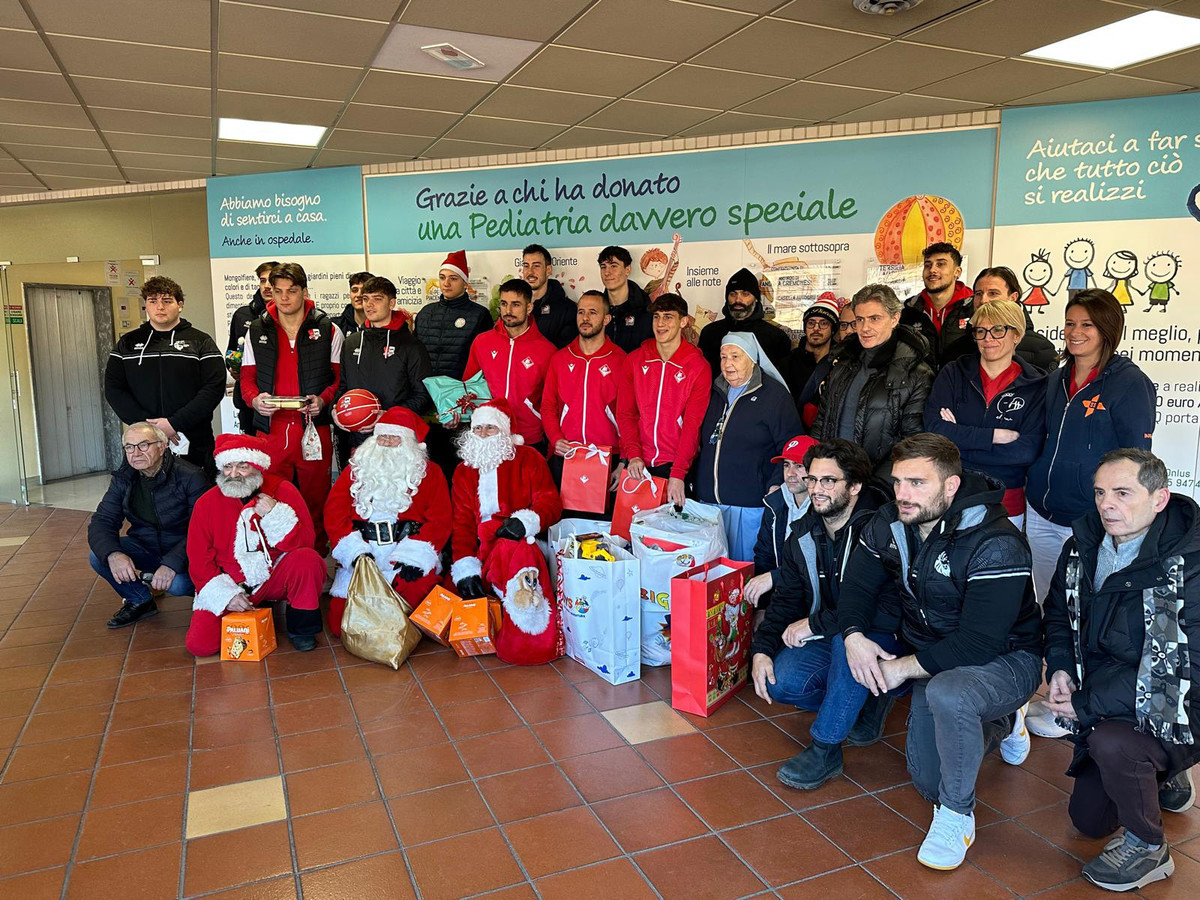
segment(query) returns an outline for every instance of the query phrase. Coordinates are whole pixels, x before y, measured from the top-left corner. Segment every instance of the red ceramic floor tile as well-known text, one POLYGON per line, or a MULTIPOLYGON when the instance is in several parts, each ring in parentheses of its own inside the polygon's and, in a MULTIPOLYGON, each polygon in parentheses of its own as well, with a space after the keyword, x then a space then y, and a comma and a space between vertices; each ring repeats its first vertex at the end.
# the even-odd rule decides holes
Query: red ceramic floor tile
POLYGON ((26 716, 15 716, 0 719, 0 746, 4 751, 16 744, 26 723, 26 716))
POLYGON ((480 665, 475 658, 461 658, 451 651, 424 653, 410 656, 408 664, 411 671, 421 682, 428 682, 442 678, 466 674, 476 674, 480 672, 480 665))
POLYGON ((424 683, 424 688, 429 699, 435 707, 441 708, 458 703, 501 698, 499 690, 486 673, 477 672, 433 680, 424 683))
POLYGON ((37 714, 30 718, 21 737, 21 744, 36 744, 102 733, 108 724, 109 710, 103 707, 88 707, 84 708, 37 714))
POLYGON ((271 700, 275 705, 308 700, 320 697, 344 693, 342 682, 336 671, 328 670, 270 679, 271 700))
POLYGON ((10 648, 55 643, 59 643, 66 637, 70 630, 70 623, 38 627, 19 628, 11 627, 0 641, 0 648, 10 648))
POLYGON ((593 707, 573 686, 565 685, 513 695, 509 699, 523 719, 529 724, 567 718, 592 712, 593 707))
POLYGON ((982 871, 1021 895, 1032 893, 1061 883, 1079 876, 1080 863, 1048 842, 1024 829, 1014 822, 1002 822, 982 829, 977 828, 976 839, 967 858, 982 871))
POLYGON ((507 825, 503 828, 518 857, 531 877, 536 878, 619 856, 621 851, 592 812, 584 807, 551 813, 507 825))
POLYGON ((1020 767, 1010 766, 994 755, 985 759, 980 768, 976 788, 977 798, 1008 816, 1016 816, 1065 801, 1069 795, 1020 767))
POLYGON ((1021 768, 1039 777, 1068 794, 1073 790, 1074 779, 1065 774, 1072 757, 1071 745, 1063 741, 1038 739, 1033 742, 1033 748, 1026 760, 1022 763, 1021 768))
POLYGON ((194 671, 196 690, 202 690, 224 686, 266 680, 266 668, 256 663, 216 662, 197 666, 194 671))
POLYGON ((375 690, 392 691, 414 684, 414 680, 410 671, 403 667, 399 671, 378 665, 368 665, 345 668, 340 671, 347 690, 352 694, 375 690))
POLYGON ((40 687, 45 682, 51 666, 47 664, 17 666, 4 670, 4 684, 7 690, 16 690, 28 688, 40 687))
POLYGON ((630 747, 619 747, 563 760, 560 764, 568 777, 589 803, 651 789, 662 785, 662 780, 630 747))
MULTIPOLYGON (((909 784, 876 793, 876 798, 907 819, 922 831, 927 831, 932 819, 932 804, 920 796, 913 785, 909 784)), ((989 825, 1007 818, 981 801, 977 801, 974 813, 977 829, 989 825)))
POLYGON ((174 627, 159 627, 151 629, 138 628, 130 645, 130 650, 134 652, 184 648, 187 631, 189 630, 187 626, 176 626, 174 627))
POLYGON ((406 847, 493 826, 495 821, 475 786, 467 781, 423 792, 404 795, 388 801, 396 827, 406 847))
POLYGON ((436 716, 432 710, 421 712, 414 712, 400 716, 378 719, 363 725, 364 736, 373 756, 404 751, 414 748, 443 743, 447 740, 447 736, 436 716))
POLYGON ((94 735, 74 739, 17 748, 11 758, 4 776, 5 783, 68 773, 91 769, 95 763, 101 743, 101 735, 94 735))
POLYGON ((370 690, 358 691, 350 694, 351 701, 359 721, 366 724, 375 720, 404 715, 416 712, 429 712, 431 707, 418 684, 411 682, 388 690, 370 690))
POLYGON ((67 863, 74 843, 80 818, 78 814, 0 828, 0 878, 67 863))
POLYGON ((92 809, 131 803, 156 797, 184 793, 187 788, 187 775, 188 757, 184 753, 146 761, 97 769, 88 806, 92 809))
POLYGON ((291 854, 286 823, 276 822, 208 836, 189 841, 187 845, 184 886, 185 894, 190 895, 230 888, 252 880, 256 881, 290 873, 292 869, 291 854))
POLYGON ((35 780, 14 782, 0 785, 0 827, 77 813, 84 808, 91 779, 89 771, 35 780))
POLYGON ((596 803, 591 807, 608 828, 626 852, 632 853, 702 835, 708 831, 707 826, 698 818, 667 788, 655 790, 596 803))
POLYGON ((481 779, 476 784, 498 821, 502 824, 580 805, 582 801, 574 788, 553 765, 544 765, 481 779))
POLYGON ((1184 854, 1173 853, 1172 857, 1175 863, 1175 873, 1167 880, 1154 883, 1141 889, 1139 893, 1150 900, 1182 900, 1182 898, 1195 898, 1200 890, 1200 864, 1184 854))
POLYGON ((788 787, 779 782, 776 773, 780 767, 780 763, 770 763, 746 770, 778 798, 793 810, 802 811, 864 794, 864 790, 858 784, 843 776, 832 779, 816 790, 800 790, 788 787))
POLYGON ((546 763, 551 761, 527 727, 517 729, 460 741, 456 745, 468 771, 476 778, 546 763))
POLYGON ((332 695, 332 696, 274 706, 275 724, 279 734, 292 734, 308 731, 317 731, 339 726, 354 724, 354 714, 349 700, 346 696, 332 695))
POLYGON ((761 717, 757 712, 735 698, 728 702, 707 717, 689 714, 683 714, 686 721, 698 729, 704 731, 747 722, 759 721, 761 717))
POLYGON ((491 677, 502 692, 510 696, 520 693, 564 686, 566 680, 551 666, 514 666, 496 670, 491 673, 491 677))
POLYGON ((564 657, 551 663, 552 667, 556 669, 563 678, 572 683, 586 682, 598 677, 585 667, 569 658, 564 657))
POLYGON ((119 731, 189 719, 192 714, 192 697, 190 693, 177 693, 160 695, 137 701, 118 702, 113 706, 111 731, 119 731))
POLYGON ((354 726, 341 726, 319 732, 308 732, 296 735, 282 736, 279 740, 285 771, 290 772, 358 759, 366 755, 361 738, 354 726))
POLYGON ((377 802, 292 819, 295 848, 300 869, 306 869, 395 849, 398 844, 383 803, 377 802))
POLYGON ((29 647, 17 647, 6 649, 0 649, 0 669, 4 669, 21 666, 52 664, 59 656, 61 647, 56 644, 46 644, 29 647))
POLYGON ((191 753, 191 759, 189 790, 199 790, 277 775, 280 771, 275 741, 268 741, 238 746, 237 753, 221 750, 191 753))
POLYGON ((707 837, 640 853, 634 859, 665 900, 730 900, 764 890, 764 883, 715 837, 707 837))
POLYGON ((417 883, 425 900, 451 900, 523 882, 525 878, 497 828, 480 832, 461 835, 413 848, 407 853, 417 883))
POLYGON ((24 689, 24 690, 0 692, 0 718, 25 716, 32 711, 38 699, 39 691, 35 688, 24 689))
POLYGON ((158 900, 177 896, 181 849, 179 843, 78 864, 74 866, 69 876, 67 900, 158 900))
POLYGON ((729 846, 761 877, 774 887, 824 873, 849 864, 851 860, 798 816, 792 815, 730 830, 723 835, 729 846))
POLYGON ((743 766, 752 766, 770 762, 781 762, 799 753, 804 748, 800 743, 782 731, 768 720, 759 720, 707 731, 708 737, 743 766))
POLYGON ((301 653, 293 652, 284 636, 284 644, 280 651, 271 654, 265 661, 269 678, 273 680, 283 677, 313 673, 320 671, 333 671, 336 667, 336 661, 328 647, 319 644, 315 651, 301 653))
POLYGON ((1098 839, 1088 838, 1077 831, 1071 823, 1067 808, 1067 801, 1021 816, 1016 820, 1020 825, 1051 842, 1057 847, 1085 862, 1099 854, 1106 842, 1106 838, 1098 839))
POLYGON ((656 895, 645 879, 630 861, 625 859, 617 859, 539 879, 537 886, 543 900, 606 900, 618 896, 624 900, 653 900, 656 895))
POLYGON ((66 868, 53 868, 0 880, 0 896, 19 898, 23 900, 57 900, 60 896, 66 868))
POLYGON ((676 789, 682 799, 715 831, 779 815, 790 810, 770 792, 760 785, 747 773, 741 770, 675 785, 676 789))
POLYGON ((121 701, 133 701, 170 693, 191 692, 194 680, 198 687, 204 673, 218 666, 208 665, 195 670, 181 668, 134 675, 126 675, 121 679, 116 698, 121 701))
POLYGON ((198 719, 192 724, 191 745, 194 750, 211 750, 234 747, 238 745, 259 741, 268 741, 276 735, 270 711, 266 709, 254 709, 241 712, 231 713, 221 716, 198 719))
POLYGON ((856 860, 861 861, 919 845, 925 834, 872 796, 865 796, 817 808, 803 813, 804 818, 841 849, 856 860))
POLYGON ((895 896, 879 882, 861 868, 856 866, 843 869, 833 873, 816 877, 777 891, 778 895, 786 900, 827 900, 833 896, 842 900, 890 900, 895 896))
POLYGON ((175 668, 182 668, 191 669, 195 666, 194 658, 188 653, 186 649, 181 646, 165 649, 151 650, 129 654, 125 662, 124 672, 130 675, 175 668))
POLYGON ((617 686, 610 685, 589 672, 589 679, 576 684, 577 689, 596 709, 602 711, 656 701, 662 699, 640 682, 632 682, 617 686))
POLYGON ((235 888, 210 894, 204 895, 204 900, 295 900, 298 896, 293 875, 289 875, 252 883, 235 888))
POLYGON ((289 774, 286 778, 290 814, 296 816, 350 806, 381 799, 372 767, 366 759, 352 761, 289 774))
POLYGON ((85 817, 75 859, 82 860, 139 850, 151 846, 174 842, 181 838, 183 818, 183 796, 179 794, 120 806, 89 810, 85 817))
POLYGON ((600 714, 593 713, 586 715, 532 725, 534 733, 554 759, 564 759, 592 752, 624 746, 625 741, 600 714))
POLYGON ((184 752, 188 749, 190 722, 178 722, 132 729, 108 735, 100 758, 100 765, 105 766, 139 761, 184 752))
POLYGON ((353 900, 410 900, 415 897, 404 861, 399 852, 392 852, 315 871, 303 873, 302 882, 305 900, 347 900, 347 886, 352 884, 353 900))
POLYGON ((1200 807, 1194 806, 1183 814, 1168 814, 1163 817, 1165 834, 1168 842, 1173 844, 1185 841, 1200 835, 1200 807))
POLYGON ((738 768, 738 764, 701 733, 673 737, 637 745, 636 751, 661 775, 669 782, 673 783, 729 771, 738 768))
POLYGON ((967 897, 980 900, 1008 900, 1013 896, 1010 891, 970 863, 970 853, 968 863, 951 872, 931 870, 917 861, 915 852, 905 851, 866 863, 865 868, 900 897, 909 900, 954 900, 967 897))
POLYGON ((468 775, 452 745, 439 744, 373 758, 387 798, 429 789, 468 780, 468 775))
POLYGON ((265 680, 241 684, 236 684, 196 691, 194 696, 195 716, 199 718, 218 716, 269 706, 268 684, 265 680))
POLYGON ((523 723, 510 704, 492 699, 453 705, 438 710, 443 725, 450 738, 456 740, 520 727, 523 723))

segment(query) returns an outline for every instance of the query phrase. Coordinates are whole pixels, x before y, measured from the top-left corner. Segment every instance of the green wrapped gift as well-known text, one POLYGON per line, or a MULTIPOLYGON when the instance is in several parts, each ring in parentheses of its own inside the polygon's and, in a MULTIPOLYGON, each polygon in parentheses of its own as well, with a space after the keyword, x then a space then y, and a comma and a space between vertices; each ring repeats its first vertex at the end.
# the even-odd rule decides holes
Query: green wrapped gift
POLYGON ((465 423, 470 421, 473 410, 491 399, 491 395, 483 373, 479 373, 464 381, 445 376, 433 376, 422 380, 438 412, 438 420, 444 424, 451 422, 456 411, 461 414, 460 422, 465 423))

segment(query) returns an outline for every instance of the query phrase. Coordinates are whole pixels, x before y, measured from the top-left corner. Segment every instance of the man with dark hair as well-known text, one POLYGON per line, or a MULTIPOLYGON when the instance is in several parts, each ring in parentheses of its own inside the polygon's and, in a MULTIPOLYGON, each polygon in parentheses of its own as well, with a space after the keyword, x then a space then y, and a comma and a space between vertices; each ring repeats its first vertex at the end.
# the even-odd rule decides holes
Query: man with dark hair
POLYGON ((842 340, 838 336, 841 311, 833 294, 826 292, 812 302, 803 314, 804 338, 799 345, 788 354, 781 369, 793 399, 806 427, 810 427, 815 418, 818 387, 832 366, 834 346, 842 340))
POLYGON ((619 246, 610 246, 603 249, 597 257, 605 295, 609 300, 612 319, 606 330, 608 337, 627 354, 632 353, 655 335, 652 326, 649 296, 637 283, 630 280, 632 257, 628 250, 619 246))
POLYGON ((124 424, 146 421, 163 431, 172 447, 187 439, 185 458, 214 478, 216 470, 211 458, 214 442, 213 415, 225 393, 226 373, 222 355, 213 338, 181 317, 185 297, 178 283, 164 276, 153 276, 141 286, 148 321, 118 339, 105 368, 105 398, 124 424))
POLYGON ((766 319, 761 297, 761 291, 758 278, 746 268, 741 268, 730 277, 725 288, 726 301, 722 311, 723 318, 704 327, 700 332, 698 346, 710 365, 714 377, 720 374, 720 349, 722 341, 729 332, 748 332, 753 334, 771 362, 778 368, 784 368, 791 349, 791 339, 783 329, 766 319))
POLYGON ((621 452, 631 476, 639 479, 649 475, 668 478, 667 497, 669 502, 682 506, 685 499, 684 480, 699 450, 700 431, 709 401, 712 385, 712 374, 699 350, 682 339, 683 330, 690 320, 687 303, 677 294, 665 293, 650 304, 654 336, 627 355, 623 379, 618 396, 618 421, 621 443, 621 452))
POLYGON ((947 348, 962 338, 968 337, 969 321, 973 311, 973 290, 960 280, 962 256, 957 247, 945 242, 938 242, 925 247, 922 275, 925 290, 905 301, 900 323, 911 326, 925 337, 930 347, 929 363, 936 370, 942 364, 947 348))
POLYGON ((348 277, 350 299, 341 314, 334 320, 343 333, 344 337, 348 337, 365 327, 366 316, 363 307, 362 293, 364 284, 373 277, 372 273, 363 271, 352 274, 348 277))
POLYGON ((240 369, 246 330, 250 321, 265 312, 267 303, 272 298, 269 278, 270 270, 279 265, 279 261, 268 261, 259 264, 256 268, 256 275, 259 281, 259 286, 250 302, 235 310, 231 319, 225 361, 234 384, 231 399, 237 412, 239 427, 243 433, 250 433, 253 426, 254 411, 244 402, 239 387, 240 369))
POLYGON ((1040 612, 1032 592, 1030 548, 1001 505, 1003 486, 983 474, 962 470, 958 448, 945 437, 921 432, 898 442, 890 454, 895 501, 884 505, 864 527, 842 582, 838 618, 849 667, 856 681, 878 696, 911 681, 912 693, 906 748, 909 772, 918 792, 934 805, 933 821, 916 858, 925 866, 943 871, 959 867, 974 839, 975 782, 984 755, 999 746, 1004 761, 1017 766, 1028 756, 1030 741, 1022 711, 1041 680, 1040 612), (868 635, 876 625, 880 600, 889 590, 900 593, 900 635, 911 652, 895 655, 868 635))
POLYGON ((552 277, 553 267, 551 254, 544 246, 535 243, 525 247, 522 253, 521 276, 532 288, 533 316, 542 335, 560 350, 572 342, 576 335, 575 303, 568 298, 560 282, 552 277))
MULTIPOLYGON (((469 274, 466 252, 462 250, 449 253, 438 272, 440 292, 436 301, 423 307, 415 316, 414 333, 428 351, 434 375, 462 379, 472 343, 477 336, 491 330, 493 323, 487 308, 471 299, 467 289, 469 274)), ((451 455, 451 465, 457 465, 457 458, 452 446, 446 445, 451 455)), ((435 425, 431 438, 440 430, 435 425)))
MULTIPOLYGON (((345 339, 337 398, 353 389, 367 389, 377 397, 383 411, 398 406, 406 407, 421 416, 429 406, 430 398, 422 380, 432 375, 429 354, 408 328, 409 317, 405 311, 395 309, 397 290, 388 278, 373 276, 361 284, 360 294, 364 316, 363 328, 345 339)), ((365 441, 371 432, 345 432, 338 428, 338 433, 345 436, 347 451, 339 459, 343 467, 350 462, 350 452, 365 441)))
POLYGON ((522 437, 526 445, 545 453, 544 438, 540 409, 544 381, 551 358, 556 351, 553 345, 541 335, 531 315, 533 291, 524 279, 514 278, 503 283, 499 288, 500 318, 493 329, 478 336, 472 344, 464 374, 464 380, 483 371, 492 397, 506 399, 514 411, 513 430, 522 437))
MULTIPOLYGON (((862 449, 848 441, 835 439, 809 446, 803 457, 811 505, 789 536, 775 580, 774 597, 751 642, 753 684, 757 695, 769 704, 776 701, 816 712, 809 748, 782 765, 776 777, 789 788, 813 790, 843 772, 842 743, 863 747, 879 740, 894 699, 889 695, 873 696, 851 675, 838 625, 839 591, 852 550, 866 524, 889 498, 871 483, 872 462, 862 449)), ((867 633, 874 642, 894 654, 903 649, 895 635, 900 621, 896 603, 881 604, 867 633)))
POLYGON ((1090 838, 1105 839, 1123 825, 1125 832, 1107 843, 1102 853, 1083 867, 1083 875, 1098 886, 1115 891, 1133 890, 1169 876, 1175 870, 1165 836, 1161 811, 1180 813, 1192 807, 1196 795, 1189 768, 1200 761, 1200 706, 1189 648, 1200 645, 1200 619, 1193 610, 1200 601, 1200 509, 1190 497, 1169 491, 1166 465, 1148 450, 1127 448, 1105 453, 1093 477, 1095 508, 1074 522, 1045 601, 1045 650, 1050 710, 1071 733, 1076 750, 1068 773, 1076 779, 1068 810, 1074 827, 1090 838))

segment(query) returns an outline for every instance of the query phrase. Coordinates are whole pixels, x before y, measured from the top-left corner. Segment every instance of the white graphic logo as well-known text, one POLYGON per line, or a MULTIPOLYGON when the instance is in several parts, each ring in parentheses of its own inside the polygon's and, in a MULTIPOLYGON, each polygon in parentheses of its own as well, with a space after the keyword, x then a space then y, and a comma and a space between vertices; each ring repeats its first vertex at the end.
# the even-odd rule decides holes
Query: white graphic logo
POLYGON ((533 367, 534 363, 531 358, 527 357, 521 361, 522 366, 527 369, 533 367))
POLYGON ((575 367, 574 363, 570 363, 569 362, 568 367, 569 372, 573 373, 575 367))
POLYGON ((936 572, 944 577, 950 577, 950 563, 946 551, 942 551, 936 559, 934 563, 934 568, 936 572))
POLYGON ((683 372, 681 371, 675 373, 674 380, 678 383, 683 381, 685 377, 683 372))
POLYGON ((599 369, 602 376, 607 377, 611 372, 611 368, 606 364, 599 369))
POLYGON ((648 366, 644 365, 643 364, 642 369, 643 374, 648 374, 648 366))
POLYGON ((497 350, 493 350, 492 352, 491 350, 491 356, 493 359, 497 358, 498 352, 497 350))
POLYGON ((1008 422, 1012 421, 1011 416, 1021 410, 1025 404, 1025 400, 1011 392, 1005 392, 997 399, 996 408, 1000 420, 1008 422))

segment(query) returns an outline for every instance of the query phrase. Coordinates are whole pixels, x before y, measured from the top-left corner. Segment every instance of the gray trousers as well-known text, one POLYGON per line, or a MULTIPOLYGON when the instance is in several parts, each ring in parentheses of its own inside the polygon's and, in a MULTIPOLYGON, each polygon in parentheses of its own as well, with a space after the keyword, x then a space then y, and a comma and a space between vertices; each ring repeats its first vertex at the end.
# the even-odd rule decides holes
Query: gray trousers
POLYGON ((1028 701, 1042 680, 1041 657, 1028 651, 1013 651, 986 664, 945 670, 926 680, 914 681, 906 743, 907 768, 919 793, 928 800, 966 816, 975 806, 975 785, 980 765, 986 753, 994 751, 1013 728, 1013 713, 1028 701))

